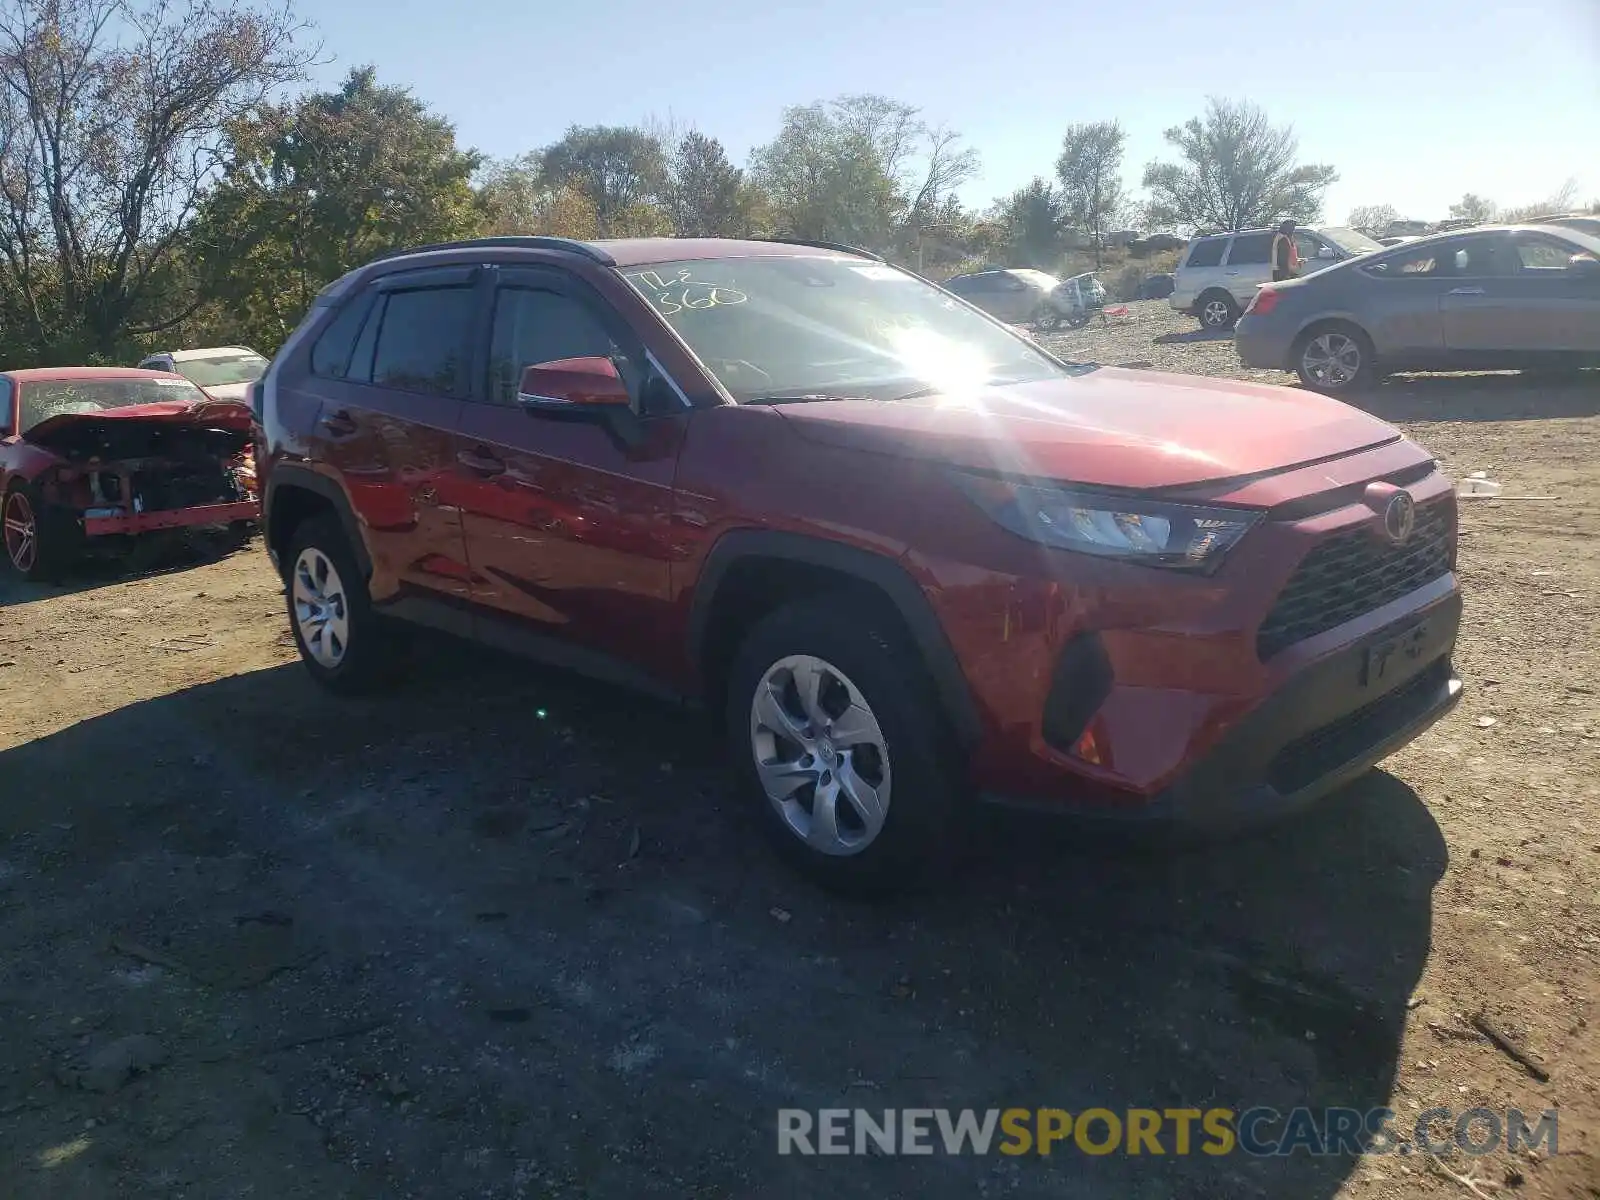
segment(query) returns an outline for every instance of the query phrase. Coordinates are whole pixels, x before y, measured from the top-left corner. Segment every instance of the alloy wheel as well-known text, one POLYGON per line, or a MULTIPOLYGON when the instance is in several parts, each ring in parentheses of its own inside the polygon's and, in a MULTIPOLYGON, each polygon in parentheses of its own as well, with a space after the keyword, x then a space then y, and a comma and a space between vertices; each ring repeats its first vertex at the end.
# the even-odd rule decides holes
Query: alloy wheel
POLYGON ((7 553, 12 565, 18 572, 25 573, 32 570, 37 560, 38 546, 37 533, 37 521, 27 496, 20 491, 11 493, 3 507, 4 540, 7 553))
POLYGON ((1336 389, 1344 387, 1357 377, 1362 367, 1362 350, 1358 343, 1347 335, 1333 330, 1319 335, 1308 342, 1302 355, 1302 365, 1306 374, 1316 385, 1336 389))
POLYGON ((1204 304, 1202 311, 1202 322, 1209 328, 1222 328, 1227 324, 1230 318, 1230 312, 1229 305, 1221 299, 1211 299, 1204 304))
POLYGON ((308 653, 319 665, 330 670, 336 668, 344 659, 349 643, 349 611, 343 583, 329 557, 315 546, 308 546, 298 555, 292 575, 292 598, 294 618, 303 643, 308 653))
POLYGON ((791 833, 816 852, 832 856, 847 856, 863 852, 881 832, 890 802, 890 766, 885 737, 861 690, 840 670, 821 658, 802 654, 785 657, 768 668, 755 691, 750 710, 751 751, 766 795, 791 833))

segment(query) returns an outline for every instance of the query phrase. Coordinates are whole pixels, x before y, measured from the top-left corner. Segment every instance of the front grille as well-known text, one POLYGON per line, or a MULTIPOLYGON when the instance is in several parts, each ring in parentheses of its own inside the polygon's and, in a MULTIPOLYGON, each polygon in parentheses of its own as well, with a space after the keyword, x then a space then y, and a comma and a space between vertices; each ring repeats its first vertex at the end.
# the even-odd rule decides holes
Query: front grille
POLYGON ((1434 703, 1440 689, 1451 678, 1450 662, 1440 661, 1389 694, 1285 745, 1275 756, 1268 770, 1268 783, 1282 795, 1290 795, 1364 755, 1386 737, 1420 717, 1434 703))
POLYGON ((1413 534, 1403 546, 1394 546, 1366 525, 1332 536, 1315 546, 1300 563, 1257 633, 1257 654, 1263 661, 1292 645, 1376 609, 1446 574, 1450 568, 1450 505, 1442 502, 1418 508, 1413 534))

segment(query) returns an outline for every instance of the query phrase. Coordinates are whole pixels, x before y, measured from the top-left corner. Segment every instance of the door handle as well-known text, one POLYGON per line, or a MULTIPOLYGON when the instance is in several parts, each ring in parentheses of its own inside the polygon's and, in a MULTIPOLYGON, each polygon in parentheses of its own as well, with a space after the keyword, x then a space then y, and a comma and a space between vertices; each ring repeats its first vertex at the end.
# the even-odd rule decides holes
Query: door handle
POLYGON ((488 476, 502 474, 506 469, 506 463, 481 448, 479 449, 471 451, 464 450, 457 453, 457 463, 478 474, 488 476))
POLYGON ((1484 295, 1486 290, 1482 287, 1459 287, 1451 290, 1448 295, 1484 295))
POLYGON ((320 423, 325 430, 335 436, 352 436, 359 430, 357 424, 347 411, 339 411, 322 418, 320 423))

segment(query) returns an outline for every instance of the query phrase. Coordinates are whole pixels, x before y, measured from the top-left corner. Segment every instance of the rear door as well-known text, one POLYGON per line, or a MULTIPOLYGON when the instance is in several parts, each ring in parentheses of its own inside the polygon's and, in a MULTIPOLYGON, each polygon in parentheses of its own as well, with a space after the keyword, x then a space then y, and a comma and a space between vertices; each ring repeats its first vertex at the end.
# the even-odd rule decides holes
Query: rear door
POLYGON ((1198 296, 1208 288, 1224 281, 1222 264, 1230 239, 1226 237, 1210 237, 1196 240, 1190 244, 1183 265, 1175 272, 1175 287, 1171 302, 1177 307, 1191 308, 1198 296))
POLYGON ((310 456, 337 472, 362 523, 374 563, 372 590, 377 603, 424 599, 465 603, 471 594, 460 513, 441 497, 455 471, 455 435, 469 381, 471 328, 478 300, 477 268, 454 267, 391 274, 349 301, 313 348, 307 388, 320 402, 310 456))
POLYGON ((1235 234, 1224 264, 1224 283, 1242 310, 1252 302, 1258 288, 1271 280, 1271 249, 1274 235, 1269 231, 1235 234))
POLYGON ((1362 279, 1352 308, 1373 340, 1379 356, 1411 365, 1437 360, 1445 351, 1442 311, 1445 294, 1455 287, 1456 253, 1464 239, 1403 246, 1354 269, 1362 279))
POLYGON ((1504 353, 1519 348, 1517 343, 1526 337, 1544 338, 1520 327, 1516 317, 1516 250, 1504 233, 1485 233, 1462 237, 1450 245, 1453 264, 1452 285, 1442 299, 1441 318, 1445 347, 1453 353, 1474 354, 1504 353))
POLYGON ((478 621, 480 638, 549 657, 551 641, 570 643, 658 677, 670 674, 679 646, 663 635, 669 597, 670 530, 673 474, 689 412, 674 400, 673 411, 642 416, 641 391, 651 371, 643 344, 613 307, 575 276, 558 268, 497 268, 486 345, 479 350, 478 385, 461 415, 451 493, 461 507, 478 611, 499 621, 478 621), (528 365, 586 355, 607 357, 617 364, 635 400, 631 420, 559 418, 522 407, 517 398, 521 372, 528 365))

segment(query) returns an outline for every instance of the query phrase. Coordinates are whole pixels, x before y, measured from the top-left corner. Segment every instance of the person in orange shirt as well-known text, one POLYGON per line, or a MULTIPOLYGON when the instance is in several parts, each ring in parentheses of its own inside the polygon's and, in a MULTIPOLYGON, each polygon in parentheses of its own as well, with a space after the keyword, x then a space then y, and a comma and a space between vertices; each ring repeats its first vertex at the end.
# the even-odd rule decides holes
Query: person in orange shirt
POLYGON ((1276 282, 1296 277, 1299 273, 1302 263, 1297 250, 1294 237, 1296 223, 1292 220, 1284 220, 1279 226, 1272 243, 1272 280, 1276 282))

